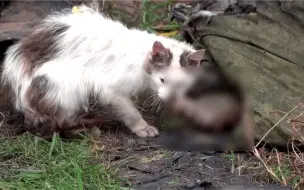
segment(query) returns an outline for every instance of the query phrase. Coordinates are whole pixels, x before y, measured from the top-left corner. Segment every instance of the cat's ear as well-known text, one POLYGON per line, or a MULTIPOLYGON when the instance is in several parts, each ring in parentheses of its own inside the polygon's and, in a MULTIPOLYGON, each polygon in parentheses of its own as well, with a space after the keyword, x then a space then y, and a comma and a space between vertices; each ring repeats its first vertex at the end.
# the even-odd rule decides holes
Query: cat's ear
POLYGON ((205 49, 200 49, 202 50, 199 50, 188 55, 187 58, 187 62, 188 62, 187 66, 196 66, 196 67, 200 66, 200 64, 204 57, 205 53, 205 49))
POLYGON ((160 54, 162 55, 166 55, 167 53, 167 49, 163 46, 161 42, 157 41, 156 40, 153 44, 152 53, 152 55, 160 54))

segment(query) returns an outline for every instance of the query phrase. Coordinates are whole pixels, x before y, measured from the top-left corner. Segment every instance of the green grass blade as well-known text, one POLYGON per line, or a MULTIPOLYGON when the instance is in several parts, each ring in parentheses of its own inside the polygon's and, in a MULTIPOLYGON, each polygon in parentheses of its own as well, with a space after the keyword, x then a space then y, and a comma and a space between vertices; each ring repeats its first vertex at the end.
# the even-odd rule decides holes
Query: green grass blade
POLYGON ((83 190, 83 186, 82 175, 82 171, 79 166, 78 164, 73 161, 72 162, 73 166, 75 167, 74 169, 76 176, 76 181, 78 185, 78 189, 81 190, 83 190))
POLYGON ((51 147, 49 153, 49 158, 50 160, 55 146, 56 144, 57 138, 57 134, 55 133, 53 133, 52 142, 51 143, 51 147))

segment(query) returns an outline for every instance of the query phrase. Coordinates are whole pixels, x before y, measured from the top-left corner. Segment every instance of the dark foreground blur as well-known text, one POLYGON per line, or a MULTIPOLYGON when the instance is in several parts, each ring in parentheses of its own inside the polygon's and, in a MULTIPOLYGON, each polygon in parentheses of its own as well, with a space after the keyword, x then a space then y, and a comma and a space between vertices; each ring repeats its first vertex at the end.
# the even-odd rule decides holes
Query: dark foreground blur
POLYGON ((253 146, 253 139, 252 130, 253 121, 251 111, 247 104, 243 90, 237 81, 233 80, 220 66, 213 64, 203 63, 200 68, 179 68, 179 71, 169 71, 165 77, 167 82, 166 87, 168 91, 168 96, 165 102, 165 108, 164 127, 166 135, 164 145, 173 150, 186 151, 245 151, 252 150, 253 146), (193 80, 193 83, 185 83, 186 80, 193 80), (182 75, 179 81, 177 75, 179 74, 182 75))

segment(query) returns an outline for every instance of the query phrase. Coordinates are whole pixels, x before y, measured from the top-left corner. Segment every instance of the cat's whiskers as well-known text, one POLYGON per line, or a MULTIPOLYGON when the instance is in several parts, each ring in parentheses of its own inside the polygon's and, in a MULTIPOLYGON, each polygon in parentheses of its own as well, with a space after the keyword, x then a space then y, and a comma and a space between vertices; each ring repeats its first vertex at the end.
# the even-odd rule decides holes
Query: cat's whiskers
POLYGON ((152 107, 154 108, 158 111, 162 105, 163 101, 162 99, 157 96, 153 99, 153 102, 151 104, 152 107))
POLYGON ((157 97, 159 96, 154 96, 154 98, 151 104, 151 105, 155 106, 159 98, 157 97))
POLYGON ((149 104, 149 102, 152 98, 152 102, 154 102, 155 98, 159 95, 157 94, 153 94, 150 96, 145 100, 144 99, 143 105, 146 105, 147 101, 149 104))
POLYGON ((155 109, 156 107, 156 112, 159 112, 163 107, 163 100, 159 98, 156 103, 155 109))
POLYGON ((154 98, 158 96, 158 94, 153 94, 147 98, 146 101, 148 101, 152 98, 154 98))

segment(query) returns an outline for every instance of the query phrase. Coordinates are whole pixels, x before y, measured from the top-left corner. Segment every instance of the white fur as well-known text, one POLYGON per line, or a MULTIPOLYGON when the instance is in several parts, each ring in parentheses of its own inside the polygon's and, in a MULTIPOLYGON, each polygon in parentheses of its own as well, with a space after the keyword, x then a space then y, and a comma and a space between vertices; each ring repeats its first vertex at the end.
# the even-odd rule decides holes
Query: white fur
POLYGON ((165 77, 166 83, 159 90, 159 95, 162 99, 166 101, 167 100, 173 96, 184 96, 186 91, 194 84, 196 75, 194 73, 188 72, 183 68, 177 67, 172 67, 170 68, 163 73, 165 73, 165 77))
POLYGON ((218 15, 218 13, 216 12, 208 11, 204 10, 200 10, 202 11, 199 11, 199 15, 204 16, 211 16, 209 17, 214 16, 218 15))
POLYGON ((185 43, 152 34, 136 29, 129 29, 119 22, 114 21, 107 17, 90 8, 83 6, 80 12, 76 13, 63 13, 50 16, 45 19, 45 24, 52 28, 52 23, 64 23, 70 26, 70 29, 65 32, 62 36, 58 36, 61 51, 55 58, 50 61, 45 63, 40 67, 30 76, 24 73, 21 66, 23 61, 22 57, 16 53, 20 45, 18 43, 10 48, 5 59, 2 81, 12 85, 14 94, 18 95, 15 104, 16 109, 20 111, 27 109, 31 110, 27 102, 25 94, 29 86, 32 79, 37 76, 46 75, 56 87, 50 92, 48 96, 66 110, 67 115, 72 114, 80 109, 79 105, 88 110, 88 95, 93 92, 104 101, 106 101, 116 94, 129 97, 145 89, 151 88, 157 92, 163 85, 160 80, 164 73, 155 73, 151 76, 144 71, 143 66, 150 52, 155 41, 159 41, 173 53, 172 67, 180 67, 179 60, 180 56, 184 50, 195 51, 191 46, 185 43))

